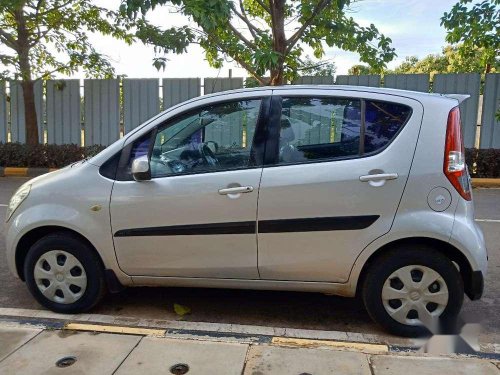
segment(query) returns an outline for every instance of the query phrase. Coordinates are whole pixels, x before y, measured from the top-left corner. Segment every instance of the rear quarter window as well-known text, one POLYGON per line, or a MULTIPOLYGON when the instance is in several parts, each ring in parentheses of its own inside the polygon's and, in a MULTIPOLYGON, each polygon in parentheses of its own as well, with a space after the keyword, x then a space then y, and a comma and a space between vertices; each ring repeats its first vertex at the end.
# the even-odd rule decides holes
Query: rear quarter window
POLYGON ((387 146, 396 136, 403 127, 410 117, 412 112, 411 108, 405 105, 397 103, 370 100, 366 100, 365 111, 364 147, 364 154, 374 153, 387 146))

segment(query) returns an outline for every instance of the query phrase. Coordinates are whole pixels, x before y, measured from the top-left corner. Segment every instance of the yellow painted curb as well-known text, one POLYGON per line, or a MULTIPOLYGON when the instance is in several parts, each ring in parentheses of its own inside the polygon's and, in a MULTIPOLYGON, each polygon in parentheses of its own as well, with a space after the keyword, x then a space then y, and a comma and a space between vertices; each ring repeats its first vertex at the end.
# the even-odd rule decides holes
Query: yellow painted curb
POLYGON ((488 187, 492 188, 496 187, 500 188, 500 179, 498 178, 472 178, 472 183, 473 187, 488 187))
POLYGON ((51 172, 59 170, 59 168, 49 168, 49 172, 51 172))
POLYGON ((273 337, 272 344, 281 346, 298 347, 307 348, 328 347, 340 350, 354 351, 366 353, 380 354, 386 353, 390 350, 387 345, 379 344, 359 343, 347 342, 324 340, 318 340, 304 339, 280 337, 273 337))
POLYGON ((28 176, 28 168, 24 167, 25 168, 11 167, 5 167, 3 173, 4 171, 4 176, 17 177, 24 177, 28 176))
POLYGON ((64 327, 65 330, 87 331, 96 332, 110 333, 125 334, 133 335, 152 336, 165 336, 166 330, 160 329, 138 328, 133 327, 117 326, 90 324, 71 323, 67 323, 64 327))

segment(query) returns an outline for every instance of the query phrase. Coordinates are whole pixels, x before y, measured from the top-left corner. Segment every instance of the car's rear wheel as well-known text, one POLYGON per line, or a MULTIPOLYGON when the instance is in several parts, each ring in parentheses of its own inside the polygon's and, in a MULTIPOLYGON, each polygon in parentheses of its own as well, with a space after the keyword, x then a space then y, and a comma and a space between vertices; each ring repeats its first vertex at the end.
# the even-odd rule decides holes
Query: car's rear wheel
POLYGON ((461 308, 463 301, 464 289, 462 279, 456 266, 446 257, 431 247, 424 245, 406 245, 394 249, 375 260, 368 270, 362 286, 362 297, 369 315, 378 323, 390 332, 397 335, 414 337, 452 326, 461 308))
POLYGON ((55 233, 46 236, 35 243, 28 252, 24 266, 24 272, 28 288, 38 302, 49 309, 59 313, 80 313, 88 310, 98 303, 105 291, 105 285, 103 268, 101 262, 93 248, 77 237, 68 233, 55 233))

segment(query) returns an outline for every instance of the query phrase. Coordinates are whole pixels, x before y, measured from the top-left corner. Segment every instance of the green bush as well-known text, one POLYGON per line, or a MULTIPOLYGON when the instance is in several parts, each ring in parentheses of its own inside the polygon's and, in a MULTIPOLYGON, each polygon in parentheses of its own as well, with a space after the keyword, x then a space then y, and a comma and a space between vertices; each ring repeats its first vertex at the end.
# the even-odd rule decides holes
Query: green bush
POLYGON ((466 149, 466 162, 468 166, 470 175, 476 178, 500 178, 500 149, 466 149))
MULTIPOLYGON (((0 167, 29 167, 52 168, 60 168, 84 158, 94 156, 106 147, 97 145, 84 147, 72 144, 62 145, 28 145, 17 143, 0 143, 0 167)), ((466 149, 466 160, 471 176, 479 178, 500 178, 500 149, 466 149)))
POLYGON ((75 144, 59 145, 47 145, 43 144, 33 145, 28 145, 17 143, 0 143, 0 167, 21 167, 44 168, 60 168, 84 158, 93 156, 105 148, 104 146, 95 146, 81 147, 75 144))

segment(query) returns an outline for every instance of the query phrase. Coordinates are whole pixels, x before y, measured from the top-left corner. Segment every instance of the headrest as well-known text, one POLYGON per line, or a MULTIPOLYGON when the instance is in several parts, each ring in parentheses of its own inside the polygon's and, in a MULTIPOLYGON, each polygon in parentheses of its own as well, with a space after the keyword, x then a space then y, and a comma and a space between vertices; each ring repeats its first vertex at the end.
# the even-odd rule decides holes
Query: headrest
POLYGON ((283 118, 282 116, 280 123, 280 129, 281 127, 280 134, 280 141, 285 142, 290 142, 294 140, 295 140, 295 135, 289 119, 287 118, 283 118))

